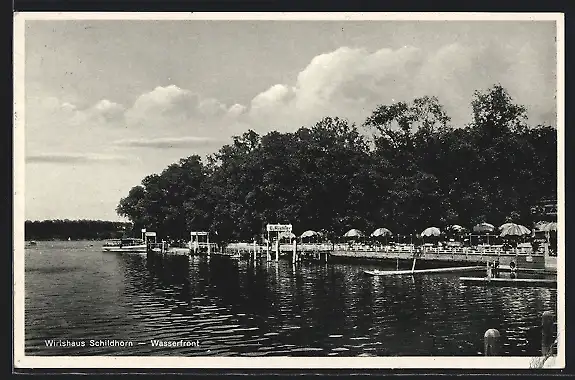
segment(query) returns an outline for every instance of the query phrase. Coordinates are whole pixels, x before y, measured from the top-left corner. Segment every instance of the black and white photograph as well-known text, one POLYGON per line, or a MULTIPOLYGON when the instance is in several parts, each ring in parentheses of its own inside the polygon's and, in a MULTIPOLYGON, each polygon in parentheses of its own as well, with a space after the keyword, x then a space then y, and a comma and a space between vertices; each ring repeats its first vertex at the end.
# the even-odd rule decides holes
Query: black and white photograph
POLYGON ((18 368, 492 368, 565 368, 564 199, 564 47, 563 14, 367 13, 22 13, 14 15, 14 365, 18 368))

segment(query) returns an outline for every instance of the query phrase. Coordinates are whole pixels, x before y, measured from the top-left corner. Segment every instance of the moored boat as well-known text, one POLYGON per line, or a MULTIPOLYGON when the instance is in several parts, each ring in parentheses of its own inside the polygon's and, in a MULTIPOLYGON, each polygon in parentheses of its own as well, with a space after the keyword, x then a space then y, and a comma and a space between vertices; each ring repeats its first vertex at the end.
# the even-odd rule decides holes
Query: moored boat
POLYGON ((105 242, 102 248, 103 251, 108 252, 123 252, 146 253, 147 251, 147 246, 146 242, 142 239, 136 238, 123 238, 121 239, 112 239, 105 242))

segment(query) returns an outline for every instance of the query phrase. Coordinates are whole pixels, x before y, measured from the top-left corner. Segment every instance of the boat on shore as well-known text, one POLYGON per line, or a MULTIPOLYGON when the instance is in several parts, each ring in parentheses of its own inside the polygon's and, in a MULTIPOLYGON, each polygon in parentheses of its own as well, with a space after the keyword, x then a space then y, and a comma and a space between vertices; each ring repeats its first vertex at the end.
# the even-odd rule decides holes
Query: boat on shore
POLYGON ((147 246, 146 242, 142 239, 136 238, 123 238, 121 239, 111 239, 106 241, 102 247, 103 252, 136 253, 147 253, 147 246))

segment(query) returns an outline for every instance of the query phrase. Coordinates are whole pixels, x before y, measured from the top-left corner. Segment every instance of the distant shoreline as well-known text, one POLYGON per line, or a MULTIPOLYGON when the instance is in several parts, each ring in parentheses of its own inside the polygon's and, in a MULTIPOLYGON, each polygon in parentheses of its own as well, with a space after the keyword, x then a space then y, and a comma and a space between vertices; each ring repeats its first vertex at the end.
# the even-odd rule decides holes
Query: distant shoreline
POLYGON ((89 238, 71 239, 72 240, 55 238, 51 239, 47 239, 43 238, 44 239, 25 239, 25 243, 32 242, 32 241, 37 242, 51 242, 49 241, 58 242, 63 242, 72 241, 70 242, 77 241, 103 241, 108 240, 113 238, 91 239, 89 238))

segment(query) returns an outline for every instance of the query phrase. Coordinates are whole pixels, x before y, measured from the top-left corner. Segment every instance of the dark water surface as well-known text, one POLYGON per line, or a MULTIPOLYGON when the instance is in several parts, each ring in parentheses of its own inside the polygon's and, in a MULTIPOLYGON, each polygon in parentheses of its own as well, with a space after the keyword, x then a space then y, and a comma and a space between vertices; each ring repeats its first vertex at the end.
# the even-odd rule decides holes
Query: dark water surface
POLYGON ((370 277, 363 274, 363 269, 384 268, 376 264, 303 263, 294 268, 289 261, 251 263, 213 255, 209 260, 204 257, 176 257, 147 261, 145 255, 100 252, 101 242, 38 242, 38 246, 25 248, 25 350, 27 355, 185 355, 250 356, 271 355, 294 356, 362 356, 427 355, 469 356, 482 355, 483 333, 491 327, 501 331, 504 355, 527 355, 527 330, 540 324, 541 315, 544 310, 556 310, 557 294, 556 289, 467 286, 460 285, 459 274, 439 274, 387 277, 370 277), (91 347, 90 340, 112 340, 132 342, 132 347, 91 347), (189 347, 152 347, 151 339, 191 342, 189 347), (85 343, 86 347, 47 347, 46 340, 65 340, 85 343))

